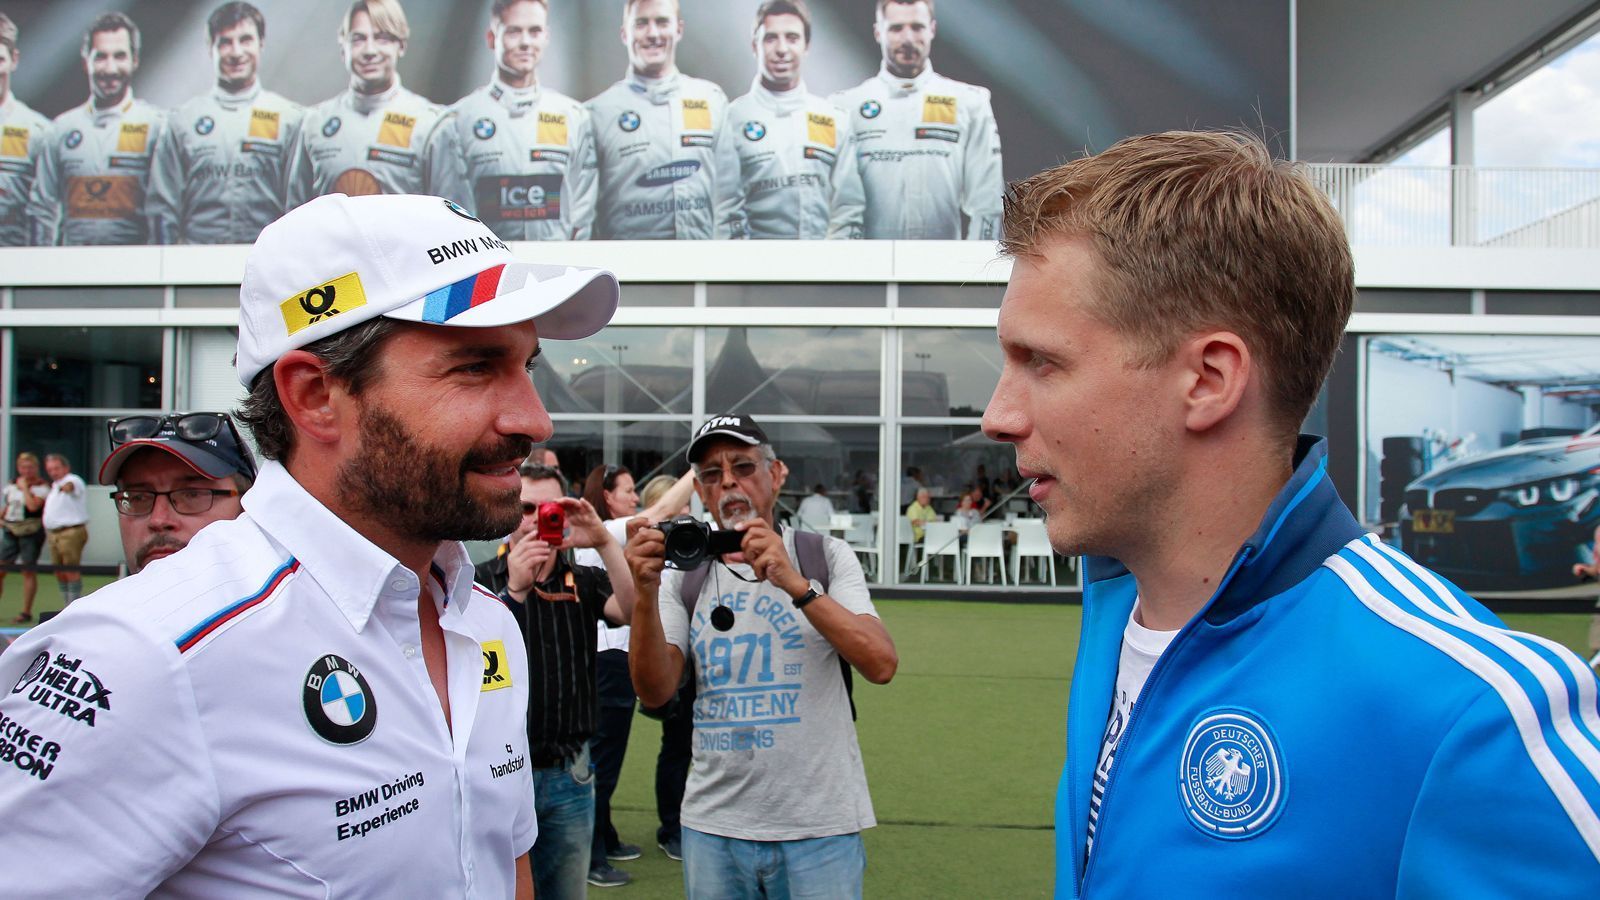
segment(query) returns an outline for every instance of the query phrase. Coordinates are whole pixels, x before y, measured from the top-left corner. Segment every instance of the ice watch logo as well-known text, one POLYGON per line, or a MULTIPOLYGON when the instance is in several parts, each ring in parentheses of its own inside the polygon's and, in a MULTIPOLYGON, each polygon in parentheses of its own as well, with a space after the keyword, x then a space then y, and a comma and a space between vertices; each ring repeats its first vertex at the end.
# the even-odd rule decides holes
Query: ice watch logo
POLYGON ((304 713, 311 728, 320 737, 333 744, 348 745, 362 742, 373 732, 377 716, 377 706, 370 686, 362 673, 350 662, 335 654, 321 656, 310 668, 304 682, 302 692, 304 713))
POLYGON ((636 185, 642 187, 651 187, 662 186, 688 178, 695 174, 701 167, 701 163, 696 160, 678 160, 654 168, 641 175, 636 181, 636 185))
POLYGON ((287 332, 290 336, 321 321, 366 305, 366 299, 359 275, 354 271, 299 293, 283 301, 280 306, 287 332))

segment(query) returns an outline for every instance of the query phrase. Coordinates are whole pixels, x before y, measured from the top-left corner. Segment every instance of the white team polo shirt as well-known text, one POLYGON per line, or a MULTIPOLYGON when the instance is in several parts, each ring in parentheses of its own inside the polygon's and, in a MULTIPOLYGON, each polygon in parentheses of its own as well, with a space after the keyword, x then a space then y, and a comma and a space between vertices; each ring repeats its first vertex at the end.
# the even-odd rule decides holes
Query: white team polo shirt
POLYGON ((443 544, 433 563, 433 593, 446 592, 439 619, 446 639, 452 727, 448 729, 423 661, 415 575, 336 518, 276 463, 268 462, 244 499, 245 515, 203 529, 186 549, 85 598, 20 639, 0 657, 0 863, 7 896, 242 898, 273 897, 513 897, 516 860, 537 836, 526 731, 528 665, 521 636, 508 610, 472 584, 472 566, 461 544, 443 544))
POLYGON ((51 530, 86 524, 89 519, 85 481, 76 474, 69 473, 60 480, 51 484, 42 512, 42 527, 51 530))

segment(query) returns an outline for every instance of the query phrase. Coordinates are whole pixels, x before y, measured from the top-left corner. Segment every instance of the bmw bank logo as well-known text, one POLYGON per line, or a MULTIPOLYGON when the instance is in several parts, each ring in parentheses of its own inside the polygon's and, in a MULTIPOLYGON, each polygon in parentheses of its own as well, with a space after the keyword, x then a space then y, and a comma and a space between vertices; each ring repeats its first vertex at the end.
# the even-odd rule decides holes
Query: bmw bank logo
POLYGON ((766 131, 765 127, 762 123, 755 121, 749 121, 744 124, 743 129, 744 137, 748 140, 754 142, 759 141, 764 138, 766 131))
POLYGON ((322 128, 322 134, 326 137, 330 138, 337 134, 340 129, 342 123, 340 118, 336 116, 329 118, 322 128))
POLYGON ((473 134, 480 140, 487 140, 493 137, 496 132, 496 127, 494 122, 490 119, 486 117, 477 120, 473 126, 473 134))
POLYGON ((640 117, 634 112, 630 110, 622 113, 618 119, 618 124, 622 131, 627 132, 632 132, 636 130, 640 127, 641 121, 640 117))
POLYGON ((214 119, 206 114, 197 119, 194 125, 194 129, 196 133, 203 136, 208 135, 213 131, 215 124, 214 119))
POLYGON ((1252 837, 1270 828, 1283 809, 1286 793, 1286 774, 1273 733, 1255 713, 1240 709, 1214 709, 1204 712, 1189 729, 1180 762, 1179 792, 1191 823, 1204 834, 1221 839, 1240 839, 1252 837))
POLYGON ((67 134, 64 141, 64 145, 69 149, 75 149, 81 144, 83 137, 82 133, 79 129, 74 129, 67 134))
POLYGON ((341 657, 329 654, 318 659, 309 670, 304 681, 302 695, 304 713, 313 731, 320 737, 333 744, 348 745, 364 741, 372 733, 377 717, 376 702, 369 684, 362 673, 352 664, 341 657))
POLYGON ((865 118, 870 119, 876 118, 881 112, 881 106, 876 100, 867 100, 859 108, 860 115, 865 118))

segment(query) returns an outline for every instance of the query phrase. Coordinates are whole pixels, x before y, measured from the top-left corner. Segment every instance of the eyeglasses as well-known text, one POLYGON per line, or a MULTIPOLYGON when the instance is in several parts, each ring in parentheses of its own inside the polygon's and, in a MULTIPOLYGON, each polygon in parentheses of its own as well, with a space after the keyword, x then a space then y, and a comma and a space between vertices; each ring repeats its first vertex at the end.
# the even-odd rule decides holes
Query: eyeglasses
MULTIPOLYGON (((722 482, 724 471, 722 467, 699 467, 697 474, 698 481, 704 486, 711 487, 722 482)), ((731 464, 730 468, 735 478, 740 480, 748 478, 755 474, 759 467, 758 462, 751 460, 739 460, 731 464)))
POLYGON ((129 517, 144 517, 152 512, 157 497, 166 497, 175 512, 181 515, 195 515, 211 510, 217 497, 239 496, 239 491, 231 490, 196 488, 185 488, 162 492, 143 490, 120 490, 112 493, 111 497, 119 514, 129 517))
POLYGON ((225 449, 238 456, 241 466, 238 470, 253 480, 256 476, 254 461, 244 449, 244 443, 231 418, 224 413, 210 412, 196 412, 163 416, 135 415, 108 420, 108 434, 112 450, 131 441, 153 438, 170 428, 178 439, 190 442, 215 440, 225 449))

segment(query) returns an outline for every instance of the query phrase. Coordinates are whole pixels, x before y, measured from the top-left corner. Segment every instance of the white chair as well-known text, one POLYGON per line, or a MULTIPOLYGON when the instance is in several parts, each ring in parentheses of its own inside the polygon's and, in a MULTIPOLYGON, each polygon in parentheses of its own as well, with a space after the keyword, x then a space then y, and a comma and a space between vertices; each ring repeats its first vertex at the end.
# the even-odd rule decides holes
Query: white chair
POLYGON ((830 534, 831 515, 803 514, 797 515, 800 529, 824 535, 830 534))
POLYGON ((833 513, 829 523, 830 530, 834 531, 847 532, 853 527, 854 517, 851 513, 833 513))
POLYGON ((909 576, 916 561, 916 546, 915 533, 909 518, 903 514, 897 517, 899 523, 897 529, 897 564, 901 566, 901 577, 909 576))
MULTIPOLYGON (((973 563, 975 558, 993 559, 999 570, 1001 585, 1007 583, 1007 571, 1004 555, 1004 526, 997 522, 982 522, 971 527, 968 533, 965 563, 965 583, 971 584, 973 563)), ((993 568, 988 568, 989 580, 992 581, 993 568)))
POLYGON ((952 581, 962 583, 961 563, 962 559, 959 524, 951 522, 932 522, 924 524, 924 535, 920 577, 925 583, 927 579, 927 570, 934 558, 947 558, 952 560, 952 581))
POLYGON ((1030 558, 1049 572, 1049 584, 1056 586, 1055 553, 1049 542, 1044 520, 1035 518, 1023 518, 1017 520, 1012 526, 1018 536, 1011 552, 1012 570, 1019 586, 1022 580, 1022 560, 1030 558))
POLYGON ((875 515, 860 515, 853 517, 852 521, 845 531, 844 539, 861 560, 866 577, 877 578, 879 551, 876 540, 877 532, 875 515))

